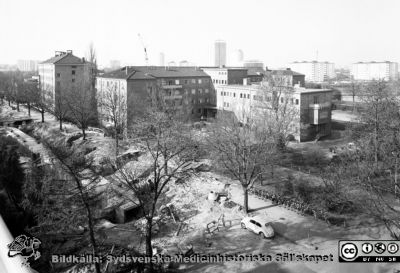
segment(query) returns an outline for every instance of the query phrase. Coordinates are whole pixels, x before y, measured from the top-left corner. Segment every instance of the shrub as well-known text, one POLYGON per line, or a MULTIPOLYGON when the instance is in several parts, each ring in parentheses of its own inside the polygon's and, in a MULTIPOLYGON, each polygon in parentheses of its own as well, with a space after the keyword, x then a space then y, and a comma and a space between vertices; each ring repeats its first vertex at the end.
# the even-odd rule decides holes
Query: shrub
POLYGON ((297 184, 296 185, 294 191, 295 189, 295 195, 304 202, 309 203, 311 202, 313 193, 315 192, 316 188, 312 186, 310 186, 307 182, 302 180, 297 184))

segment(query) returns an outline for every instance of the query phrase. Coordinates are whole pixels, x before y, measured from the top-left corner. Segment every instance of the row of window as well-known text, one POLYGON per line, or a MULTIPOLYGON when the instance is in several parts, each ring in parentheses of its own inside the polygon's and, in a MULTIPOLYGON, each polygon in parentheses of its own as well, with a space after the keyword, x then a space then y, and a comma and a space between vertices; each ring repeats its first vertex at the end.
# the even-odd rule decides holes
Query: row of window
MULTIPOLYGON (((198 88, 196 93, 196 89, 191 89, 191 94, 194 95, 197 93, 198 94, 203 94, 203 93, 207 94, 209 93, 209 89, 204 89, 204 90, 200 88, 199 90, 198 88)), ((166 93, 167 97, 168 96, 176 95, 175 96, 181 95, 181 91, 177 90, 173 91, 171 90, 167 90, 166 93)), ((190 94, 189 93, 189 90, 187 89, 184 90, 185 94, 186 95, 190 94)))
MULTIPOLYGON (((59 78, 61 77, 61 73, 56 73, 56 77, 59 78)), ((71 75, 76 75, 76 74, 75 70, 72 70, 71 73, 71 75)))
POLYGON ((213 83, 216 84, 227 84, 227 80, 223 80, 213 79, 213 83))
POLYGON ((231 105, 227 102, 224 102, 223 105, 225 107, 229 107, 231 105))
POLYGON ((177 79, 174 80, 166 80, 168 81, 163 80, 163 83, 166 83, 168 85, 174 85, 185 84, 189 84, 191 82, 192 84, 199 83, 197 84, 207 83, 209 82, 208 79, 197 79, 197 82, 195 78, 190 80, 188 79, 181 80, 177 79))
MULTIPOLYGON (((234 92, 229 92, 221 91, 221 96, 231 96, 236 97, 236 93, 234 92)), ((261 101, 265 101, 264 100, 263 96, 253 95, 253 100, 261 101)), ((240 93, 239 96, 239 98, 250 99, 250 94, 240 93)), ((291 104, 295 104, 298 105, 300 100, 291 98, 290 101, 291 104)), ((266 101, 270 102, 272 98, 270 96, 266 96, 266 101)), ((284 102, 284 98, 282 96, 280 100, 282 104, 284 102)), ((318 100, 315 99, 315 96, 314 98, 314 103, 316 104, 318 100)))

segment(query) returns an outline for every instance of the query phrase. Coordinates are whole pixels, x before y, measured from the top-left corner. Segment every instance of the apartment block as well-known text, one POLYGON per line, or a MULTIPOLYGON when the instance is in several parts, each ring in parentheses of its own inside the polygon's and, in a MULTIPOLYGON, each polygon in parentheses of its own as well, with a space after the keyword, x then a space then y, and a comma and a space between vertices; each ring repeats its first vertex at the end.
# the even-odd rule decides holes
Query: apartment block
POLYGON ((336 74, 335 73, 335 67, 333 63, 312 61, 310 62, 305 61, 301 62, 294 62, 289 65, 289 66, 292 70, 296 71, 305 75, 305 81, 310 82, 324 82, 329 80, 335 78, 336 74))
MULTIPOLYGON (((154 92, 160 92, 167 104, 177 109, 181 109, 192 120, 214 116, 216 111, 215 106, 216 102, 214 89, 212 85, 210 76, 200 69, 196 67, 170 67, 148 66, 128 66, 102 75, 97 78, 97 100, 100 106, 102 99, 104 99, 105 92, 118 92, 126 97, 127 123, 128 124, 136 117, 142 115, 147 107, 146 102, 154 92)), ((104 108, 98 107, 99 116, 103 116, 104 108)), ((107 123, 107 120, 101 120, 102 123, 107 123)))
POLYGON ((394 80, 398 79, 398 62, 383 61, 385 62, 377 62, 371 61, 373 62, 360 62, 352 64, 351 75, 354 80, 364 81, 379 80, 387 80, 385 81, 394 80))
POLYGON ((69 87, 76 84, 90 83, 93 72, 94 66, 83 58, 76 57, 71 50, 65 52, 61 51, 56 51, 55 56, 39 64, 38 63, 39 84, 40 88, 47 98, 53 100, 56 98, 56 94, 69 87))
POLYGON ((38 70, 38 61, 32 60, 18 60, 17 63, 18 70, 25 72, 36 71, 38 70))

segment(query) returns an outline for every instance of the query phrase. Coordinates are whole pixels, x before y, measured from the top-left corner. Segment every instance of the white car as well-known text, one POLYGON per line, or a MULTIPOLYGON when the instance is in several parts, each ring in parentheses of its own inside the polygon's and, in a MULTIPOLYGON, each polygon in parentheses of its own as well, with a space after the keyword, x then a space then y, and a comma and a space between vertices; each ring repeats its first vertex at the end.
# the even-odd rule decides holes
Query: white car
POLYGON ((275 234, 273 229, 269 221, 262 217, 258 215, 256 216, 252 216, 243 218, 241 222, 241 226, 243 229, 247 229, 252 231, 257 234, 259 234, 262 239, 266 238, 270 238, 274 237, 275 234))

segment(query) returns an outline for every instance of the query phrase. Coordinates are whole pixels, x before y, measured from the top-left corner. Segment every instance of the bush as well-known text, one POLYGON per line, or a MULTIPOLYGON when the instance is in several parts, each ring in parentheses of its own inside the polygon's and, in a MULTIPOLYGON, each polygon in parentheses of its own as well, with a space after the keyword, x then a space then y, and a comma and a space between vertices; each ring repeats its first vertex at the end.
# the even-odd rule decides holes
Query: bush
POLYGON ((300 181, 295 187, 295 195, 304 202, 306 203, 310 203, 311 202, 313 193, 316 191, 316 188, 312 186, 310 186, 307 182, 303 181, 300 181))

